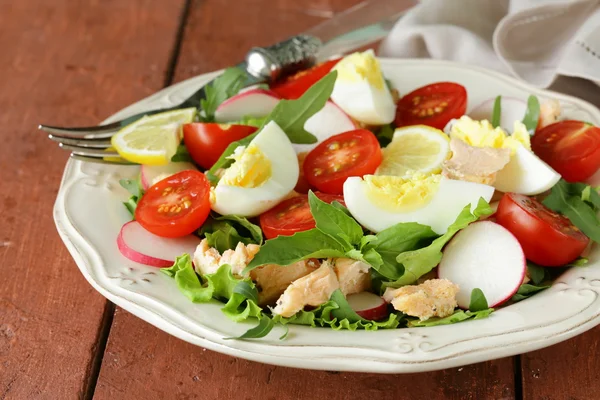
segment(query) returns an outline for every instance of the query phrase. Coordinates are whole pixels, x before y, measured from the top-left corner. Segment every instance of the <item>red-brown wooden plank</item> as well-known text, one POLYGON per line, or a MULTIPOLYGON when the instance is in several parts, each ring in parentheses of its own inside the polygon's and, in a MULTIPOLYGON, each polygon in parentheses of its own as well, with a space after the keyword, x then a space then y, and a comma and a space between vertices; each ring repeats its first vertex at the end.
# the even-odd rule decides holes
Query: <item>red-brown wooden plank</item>
POLYGON ((52 218, 52 208, 67 156, 35 128, 39 122, 61 125, 96 124, 116 110, 159 89, 163 83, 170 52, 173 47, 183 1, 139 0, 121 1, 19 0, 0 2, 0 213, 0 271, 0 399, 71 399, 85 396, 92 366, 106 302, 83 278, 58 236, 52 218))
MULTIPOLYGON (((152 327, 128 313, 119 309, 115 315, 96 391, 97 399, 124 399, 142 395, 146 399, 177 398, 202 399, 257 398, 266 399, 288 399, 309 398, 313 400, 325 399, 382 397, 404 399, 514 399, 513 360, 508 359, 432 373, 389 376, 370 374, 337 373, 299 370, 259 364, 219 354, 187 344, 152 327)), ((202 73, 225 67, 239 61, 250 47, 257 45, 267 45, 299 32, 360 0, 346 1, 313 0, 301 3, 291 0, 262 0, 230 1, 205 0, 192 3, 175 74, 175 82, 202 73)))

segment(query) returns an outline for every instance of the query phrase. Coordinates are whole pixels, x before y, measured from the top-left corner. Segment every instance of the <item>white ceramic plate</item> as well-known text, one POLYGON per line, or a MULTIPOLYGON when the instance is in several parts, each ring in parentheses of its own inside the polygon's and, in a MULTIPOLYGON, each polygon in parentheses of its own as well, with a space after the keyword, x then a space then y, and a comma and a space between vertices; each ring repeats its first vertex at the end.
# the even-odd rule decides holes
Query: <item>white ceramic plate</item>
MULTIPOLYGON (((280 342, 281 328, 277 328, 264 339, 244 341, 222 339, 243 333, 251 325, 232 322, 221 313, 219 304, 193 304, 178 291, 174 282, 155 268, 144 266, 125 259, 118 251, 115 240, 122 224, 130 218, 121 202, 129 195, 117 184, 120 178, 135 177, 139 167, 115 166, 68 161, 54 209, 54 217, 59 233, 85 277, 94 288, 114 303, 161 329, 183 340, 219 352, 260 362, 300 368, 391 373, 415 372, 440 369, 508 356, 541 348, 567 339, 600 324, 600 251, 594 250, 587 267, 573 268, 559 278, 551 288, 527 300, 497 311, 486 319, 438 327, 356 332, 293 326, 287 339, 280 342)), ((600 111, 593 106, 575 98, 539 90, 500 74, 478 68, 443 61, 381 59, 384 72, 402 94, 431 82, 446 80, 457 82, 467 87, 469 98, 468 109, 498 94, 526 99, 532 93, 542 98, 553 97, 560 101, 567 117, 600 124, 600 111)), ((163 90, 115 114, 107 122, 149 109, 175 105, 217 74, 212 73, 193 78, 163 90)))

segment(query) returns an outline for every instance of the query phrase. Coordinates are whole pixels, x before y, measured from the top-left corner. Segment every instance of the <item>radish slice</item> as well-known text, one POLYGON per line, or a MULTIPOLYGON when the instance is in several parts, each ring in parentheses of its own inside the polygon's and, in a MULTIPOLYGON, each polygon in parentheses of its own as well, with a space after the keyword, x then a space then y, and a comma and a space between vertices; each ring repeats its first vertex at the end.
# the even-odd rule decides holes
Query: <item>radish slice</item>
POLYGON ((242 92, 226 100, 219 105, 215 113, 215 118, 217 122, 226 122, 239 121, 245 116, 250 116, 258 118, 268 116, 278 103, 280 99, 274 92, 262 89, 254 89, 242 92))
POLYGON ((490 307, 494 307, 510 299, 517 291, 524 279, 526 268, 526 259, 518 240, 506 229, 499 224, 489 221, 482 221, 473 223, 455 235, 443 252, 443 256, 438 268, 439 278, 447 279, 459 286, 460 290, 457 296, 458 307, 468 309, 472 290, 478 288, 482 290, 490 307))
POLYGON ((308 152, 315 148, 319 143, 334 135, 345 132, 357 129, 354 122, 344 111, 331 101, 327 101, 324 107, 307 120, 304 126, 305 130, 315 136, 319 140, 315 143, 311 144, 293 144, 294 148, 298 154, 304 152, 308 152))
POLYGON ((381 297, 369 292, 362 292, 360 293, 354 294, 347 296, 347 301, 351 308, 361 317, 368 320, 380 320, 385 318, 389 315, 387 303, 381 297))
POLYGON ((186 170, 198 170, 193 164, 186 162, 172 162, 168 164, 159 166, 142 165, 140 174, 142 187, 146 190, 157 182, 177 173, 186 170))
POLYGON ((136 221, 131 221, 123 225, 117 238, 117 245, 122 255, 135 262, 156 267, 169 267, 174 263, 175 259, 185 253, 193 255, 197 247, 200 242, 200 238, 192 235, 178 238, 166 238, 155 235, 147 231, 136 221))
MULTIPOLYGON (((508 132, 512 132, 513 130, 515 121, 521 121, 526 113, 527 107, 526 102, 519 99, 502 96, 501 99, 501 109, 499 126, 508 132)), ((491 121, 492 117, 495 100, 495 97, 484 102, 469 112, 468 116, 475 120, 486 120, 491 121)))

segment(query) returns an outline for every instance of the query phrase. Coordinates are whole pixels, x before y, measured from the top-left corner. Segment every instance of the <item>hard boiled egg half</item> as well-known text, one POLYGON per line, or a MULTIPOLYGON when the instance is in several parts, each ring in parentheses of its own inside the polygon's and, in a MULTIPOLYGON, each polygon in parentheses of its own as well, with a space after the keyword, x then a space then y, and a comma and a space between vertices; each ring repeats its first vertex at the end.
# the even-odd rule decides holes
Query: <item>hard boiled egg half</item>
POLYGON ((494 185, 497 190, 504 192, 512 192, 527 195, 535 195, 548 190, 560 180, 560 175, 531 151, 530 137, 525 126, 519 120, 514 123, 513 133, 509 135, 500 127, 494 128, 487 120, 475 121, 465 115, 448 126, 450 136, 464 141, 471 146, 480 147, 505 148, 511 149, 511 157, 509 162, 502 170, 498 171, 494 185))
POLYGON ((334 102, 346 113, 355 120, 371 125, 383 125, 392 122, 395 116, 395 106, 389 89, 386 84, 378 61, 371 49, 362 53, 358 52, 347 56, 338 62, 334 68, 338 73, 331 97, 334 102))
POLYGON ((211 191, 211 206, 213 210, 222 215, 234 214, 249 217, 258 215, 276 205, 293 190, 298 180, 299 174, 299 167, 295 152, 289 139, 282 129, 273 121, 268 123, 246 147, 238 147, 232 156, 235 161, 224 173, 218 183, 211 191))
POLYGON ((477 206, 479 199, 483 198, 489 202, 494 192, 494 187, 482 184, 449 179, 438 175, 426 176, 418 174, 409 179, 405 179, 394 176, 383 176, 367 175, 362 178, 358 177, 349 177, 344 184, 344 200, 349 211, 358 222, 368 229, 374 232, 379 232, 398 223, 414 222, 429 226, 438 234, 444 234, 466 205, 471 204, 472 210, 477 206))

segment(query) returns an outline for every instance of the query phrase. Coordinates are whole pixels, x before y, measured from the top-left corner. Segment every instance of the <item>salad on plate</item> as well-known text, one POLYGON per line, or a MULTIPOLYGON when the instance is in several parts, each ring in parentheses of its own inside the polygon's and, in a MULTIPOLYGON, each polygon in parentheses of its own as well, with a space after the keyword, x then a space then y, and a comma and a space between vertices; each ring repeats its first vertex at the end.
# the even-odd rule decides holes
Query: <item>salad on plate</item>
POLYGON ((242 339, 265 337, 275 325, 297 324, 337 329, 368 330, 434 326, 488 317, 498 307, 508 306, 546 289, 565 268, 584 266, 591 246, 600 240, 598 173, 600 166, 600 128, 586 121, 563 120, 559 103, 552 99, 495 97, 468 111, 468 90, 458 82, 435 82, 408 93, 400 93, 386 80, 372 50, 330 60, 269 86, 245 87, 245 74, 236 68, 228 69, 208 87, 200 108, 187 108, 144 117, 121 129, 112 139, 112 146, 124 159, 141 165, 139 179, 119 181, 132 195, 124 204, 134 219, 123 225, 117 239, 119 251, 129 260, 159 268, 192 303, 223 302, 222 312, 234 321, 256 320, 257 325, 241 335, 242 339))

